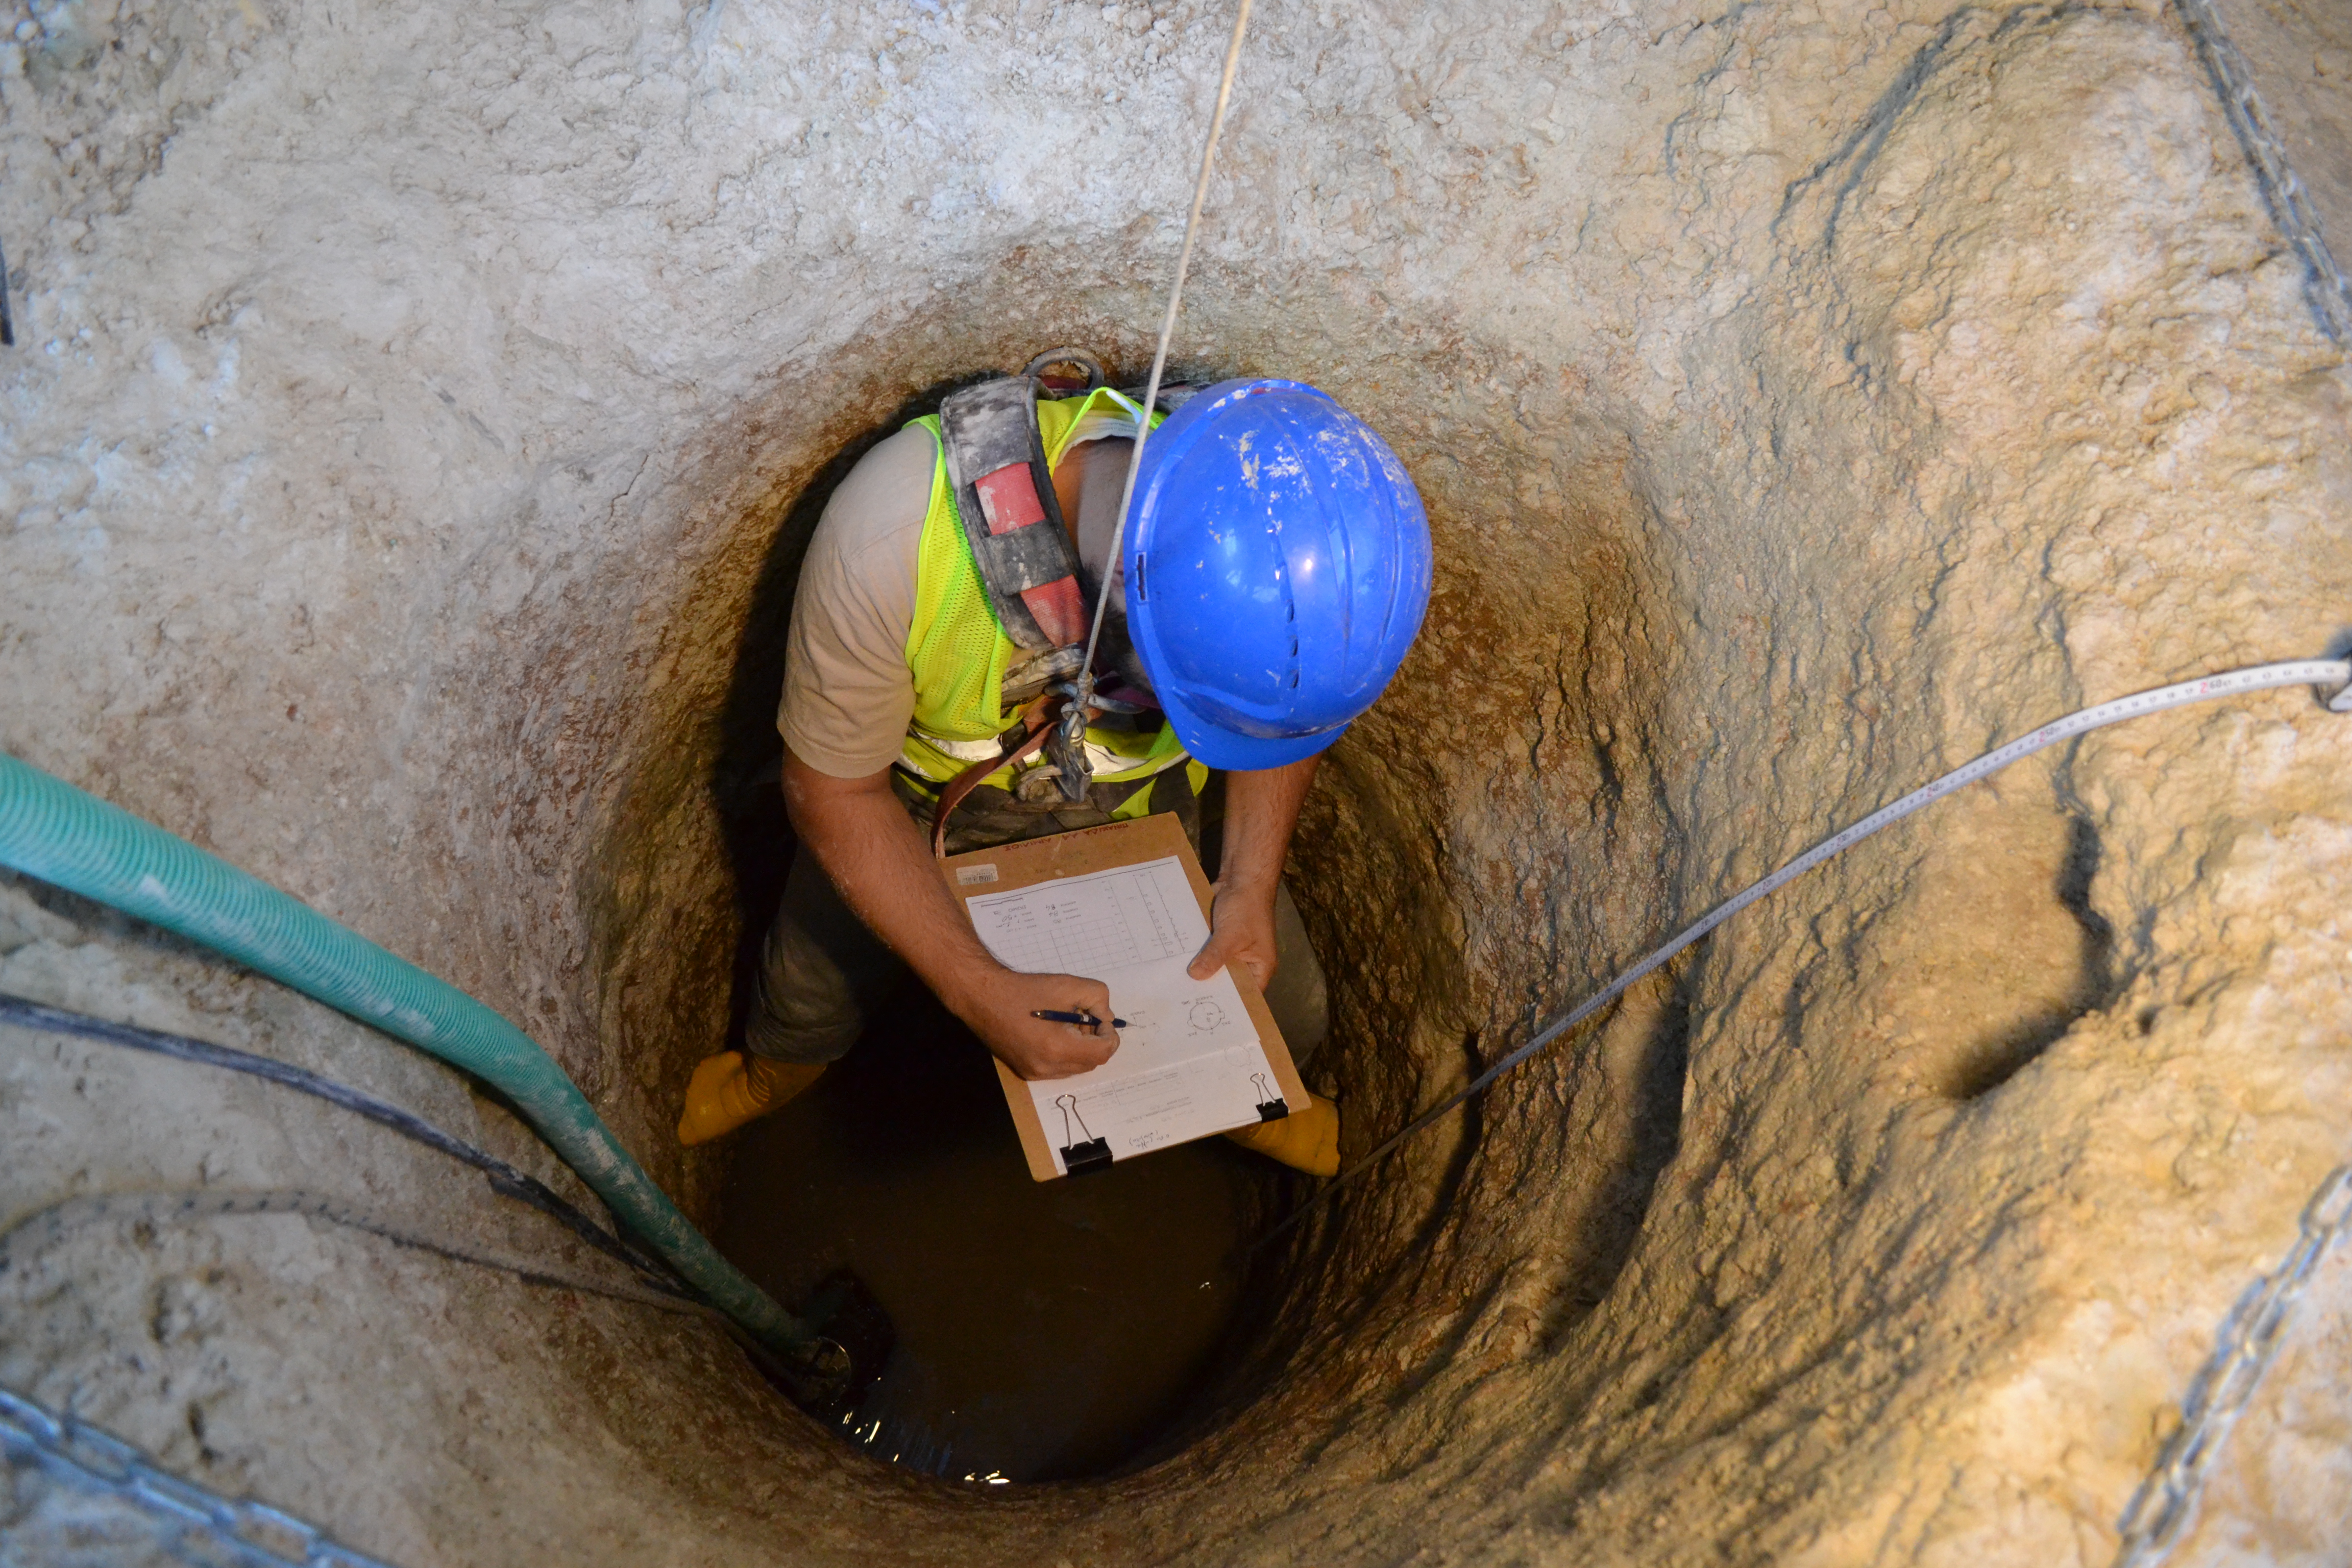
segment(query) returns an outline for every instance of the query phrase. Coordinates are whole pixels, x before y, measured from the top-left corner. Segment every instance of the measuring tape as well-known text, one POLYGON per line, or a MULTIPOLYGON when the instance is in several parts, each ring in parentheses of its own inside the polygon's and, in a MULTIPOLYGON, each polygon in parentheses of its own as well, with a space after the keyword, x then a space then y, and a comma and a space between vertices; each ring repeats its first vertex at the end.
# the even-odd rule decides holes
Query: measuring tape
POLYGON ((1478 1094, 1741 910, 1859 842, 1965 786, 2060 742, 2103 727, 2165 710, 2262 689, 2305 685, 2322 689, 2322 699, 2331 711, 2352 714, 2352 659, 2295 661, 2250 667, 2132 695, 2072 713, 1969 762, 1843 829, 1714 908, 1574 1009, 1555 1020, 1457 1092, 1416 1118, 1348 1168, 1253 1246, 1254 1251, 1297 1225, 1395 1148, 1478 1094))

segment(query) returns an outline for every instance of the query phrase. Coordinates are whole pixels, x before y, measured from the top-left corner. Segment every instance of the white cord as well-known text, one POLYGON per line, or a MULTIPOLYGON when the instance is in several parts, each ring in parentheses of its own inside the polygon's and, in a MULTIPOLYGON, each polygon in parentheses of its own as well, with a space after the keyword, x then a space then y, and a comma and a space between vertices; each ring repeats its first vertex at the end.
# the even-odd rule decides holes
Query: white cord
POLYGON ((1557 1019, 1439 1105, 1422 1114, 1344 1171, 1256 1243, 1262 1246, 1292 1226, 1393 1149, 1556 1040, 1738 912, 1866 837, 1956 791, 2048 746, 2098 728, 2160 710, 2247 691, 2297 685, 2336 688, 2326 698, 2331 711, 2352 712, 2352 659, 2295 661, 2252 667, 2132 695, 2073 713, 1967 763, 1845 828, 1716 907, 1568 1014, 1557 1019))
POLYGON ((1118 574, 1125 525, 1181 305, 1181 298, 1193 249, 1253 2, 1241 0, 1223 68, 1222 79, 1201 161, 1188 220, 1141 410, 1083 661, 1076 677, 1082 698, 1091 695, 1093 664, 1113 580, 1118 574))

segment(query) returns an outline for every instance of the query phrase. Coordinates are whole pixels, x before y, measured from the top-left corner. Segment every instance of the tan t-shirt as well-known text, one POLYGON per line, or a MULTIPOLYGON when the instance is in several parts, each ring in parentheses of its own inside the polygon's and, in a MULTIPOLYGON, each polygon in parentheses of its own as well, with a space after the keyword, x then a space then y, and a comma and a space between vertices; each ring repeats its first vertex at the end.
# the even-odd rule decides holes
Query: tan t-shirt
MULTIPOLYGON (((915 691, 904 652, 913 616, 920 539, 937 459, 937 442, 928 430, 915 426, 884 439, 854 467, 828 500, 802 568, 790 628, 778 728, 793 756, 818 772, 843 778, 866 777, 895 763, 914 711, 915 691)), ((1076 532, 1081 561, 1098 576, 1107 556, 1124 479, 1129 424, 1088 422, 1062 460, 1082 464, 1076 532), (1108 438, 1112 445, 1091 448, 1085 444, 1108 438)), ((1114 617, 1118 614, 1121 588, 1115 577, 1110 589, 1114 617)))

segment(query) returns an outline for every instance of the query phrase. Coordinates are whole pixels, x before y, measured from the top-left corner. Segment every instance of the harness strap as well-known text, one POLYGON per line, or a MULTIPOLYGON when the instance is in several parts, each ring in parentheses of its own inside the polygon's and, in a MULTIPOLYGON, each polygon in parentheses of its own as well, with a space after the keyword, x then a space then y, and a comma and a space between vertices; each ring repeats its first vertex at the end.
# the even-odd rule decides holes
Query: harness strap
MULTIPOLYGON (((1094 647, 1081 562, 1057 502, 1037 416, 1037 399, 1060 383, 1038 373, 1072 363, 1087 371, 1091 384, 1101 384, 1100 364, 1080 351, 1062 349, 1038 356, 1022 375, 999 377, 959 391, 942 401, 939 416, 942 459, 976 574, 999 626, 1020 654, 1004 677, 1004 694, 1060 691, 1052 708, 1034 708, 1025 714, 1027 731, 1019 743, 959 774, 940 798, 934 831, 934 849, 943 854, 947 816, 982 778, 1045 747, 1066 800, 1085 800, 1094 771, 1084 744, 1087 725, 1098 709, 1137 710, 1135 705, 1097 700, 1084 667, 1094 647)), ((1173 385, 1160 389, 1154 401, 1164 412, 1181 405, 1196 389, 1173 385)))
POLYGON ((1088 625, 1079 579, 1079 560, 1059 510, 1034 410, 1040 384, 1026 375, 999 378, 953 394, 943 401, 940 413, 943 451, 957 508, 982 586, 1006 635, 1019 647, 1034 653, 1084 643, 1088 625))
POLYGON ((1031 705, 1023 714, 1025 731, 1018 742, 1011 739, 1011 731, 998 755, 973 763, 941 788, 934 810, 932 847, 936 858, 946 858, 945 841, 950 815, 973 790, 998 770, 1020 762, 1046 742, 1056 732, 1058 710, 1066 699, 1052 695, 1031 705))

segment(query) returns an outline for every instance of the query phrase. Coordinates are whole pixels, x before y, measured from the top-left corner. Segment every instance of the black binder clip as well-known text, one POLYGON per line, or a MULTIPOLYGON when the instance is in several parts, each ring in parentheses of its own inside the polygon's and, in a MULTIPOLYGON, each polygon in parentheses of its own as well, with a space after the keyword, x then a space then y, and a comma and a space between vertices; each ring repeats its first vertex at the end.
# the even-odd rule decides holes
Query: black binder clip
POLYGON ((1074 1176, 1109 1168, 1114 1161, 1108 1139, 1091 1136, 1076 1109, 1077 1098, 1075 1094, 1063 1094, 1054 1101, 1064 1114, 1066 1144, 1061 1149, 1066 1173, 1074 1176))
POLYGON ((1275 1090, 1264 1074, 1252 1074, 1251 1080, 1259 1097, 1256 1108, 1262 1121, 1270 1121, 1285 1118, 1290 1113, 1286 1100, 1275 1090))

